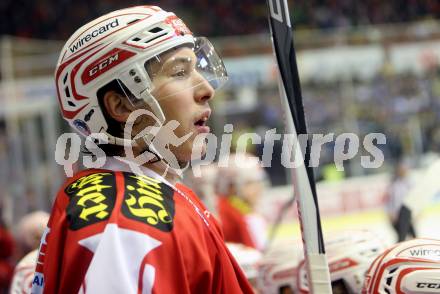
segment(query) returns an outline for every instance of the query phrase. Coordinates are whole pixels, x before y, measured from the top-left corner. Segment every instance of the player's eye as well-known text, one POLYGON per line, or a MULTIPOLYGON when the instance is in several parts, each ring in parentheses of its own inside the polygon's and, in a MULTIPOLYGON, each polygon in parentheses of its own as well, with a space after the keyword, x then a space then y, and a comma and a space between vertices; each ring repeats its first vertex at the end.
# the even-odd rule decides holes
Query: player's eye
POLYGON ((179 78, 184 78, 188 75, 188 71, 184 69, 177 69, 176 71, 175 69, 171 75, 172 77, 179 78))

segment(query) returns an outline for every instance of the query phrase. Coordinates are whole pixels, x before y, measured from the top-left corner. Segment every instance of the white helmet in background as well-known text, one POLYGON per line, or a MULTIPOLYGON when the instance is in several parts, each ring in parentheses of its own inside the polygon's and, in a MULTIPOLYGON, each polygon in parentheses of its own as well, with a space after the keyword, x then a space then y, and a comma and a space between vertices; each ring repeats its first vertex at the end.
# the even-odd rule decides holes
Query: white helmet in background
POLYGON ((22 247, 26 252, 26 253, 39 247, 40 241, 45 229, 46 229, 49 218, 49 214, 44 211, 34 211, 24 216, 19 222, 17 226, 17 239, 22 247))
POLYGON ((19 261, 14 270, 14 274, 10 286, 9 294, 16 294, 31 293, 32 283, 34 279, 34 274, 35 270, 34 270, 37 264, 38 254, 38 250, 36 249, 26 255, 19 261))
MULTIPOLYGON (((239 194, 241 188, 248 183, 255 182, 267 184, 267 177, 266 173, 259 163, 259 159, 256 157, 247 153, 232 153, 227 157, 223 157, 219 159, 217 180, 216 187, 217 192, 219 195, 228 196, 230 188, 233 187, 236 191, 239 194)), ((237 196, 241 195, 234 195, 237 196)))
POLYGON ((295 289, 297 289, 297 261, 287 259, 282 262, 274 264, 266 264, 260 265, 259 270, 259 279, 257 283, 257 287, 261 293, 270 294, 277 294, 287 290, 292 291, 290 293, 295 293, 295 289))
POLYGON ((405 293, 407 294, 440 293, 440 240, 424 239, 413 239, 413 240, 402 242, 395 245, 377 257, 369 269, 366 276, 364 287, 362 293, 367 294, 396 294, 405 293))
POLYGON ((243 271, 247 279, 252 282, 257 278, 258 274, 258 264, 262 257, 262 253, 256 249, 246 246, 242 244, 234 243, 227 242, 226 244, 229 250, 243 271))
MULTIPOLYGON (((332 284, 333 293, 342 293, 357 294, 361 292, 365 273, 373 261, 382 251, 386 249, 386 245, 375 233, 368 231, 348 231, 331 238, 325 242, 326 252, 329 265, 330 273, 332 284)), ((298 265, 298 278, 297 280, 299 293, 309 293, 307 275, 307 271, 304 260, 298 265)))
POLYGON ((101 109, 98 99, 98 91, 111 82, 117 82, 127 97, 132 102, 142 100, 149 105, 154 114, 161 123, 165 121, 164 113, 157 100, 151 93, 154 89, 153 76, 148 71, 148 60, 160 60, 160 54, 164 53, 173 48, 184 46, 192 48, 197 58, 195 69, 210 83, 213 88, 217 88, 227 80, 227 74, 222 61, 206 38, 195 38, 182 20, 172 13, 167 12, 156 6, 137 6, 112 12, 98 18, 83 26, 74 33, 66 43, 60 54, 55 73, 56 87, 62 115, 69 123, 75 129, 81 134, 86 136, 92 133, 103 133, 107 135, 110 144, 123 146, 132 143, 108 133, 108 125, 101 109))
POLYGON ((298 264, 303 258, 303 249, 301 240, 286 240, 275 242, 264 255, 260 262, 258 267, 259 277, 257 283, 257 288, 260 293, 271 294, 278 294, 282 291, 296 291, 297 287, 297 268, 298 264))

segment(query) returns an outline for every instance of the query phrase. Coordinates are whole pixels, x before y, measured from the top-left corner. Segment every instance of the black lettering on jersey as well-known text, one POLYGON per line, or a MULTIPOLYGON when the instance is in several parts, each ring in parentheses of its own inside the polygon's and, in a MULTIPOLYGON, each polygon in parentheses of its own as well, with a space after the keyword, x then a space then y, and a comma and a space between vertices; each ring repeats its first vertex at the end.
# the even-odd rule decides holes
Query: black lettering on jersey
POLYGON ((89 225, 102 221, 107 220, 110 216, 115 204, 116 192, 116 185, 114 173, 95 173, 80 178, 66 188, 65 192, 70 199, 70 201, 66 209, 67 216, 69 223, 69 228, 72 230, 77 230, 89 225))
POLYGON ((122 212, 125 217, 150 225, 164 232, 170 232, 173 228, 173 221, 175 210, 174 201, 173 197, 174 193, 173 189, 160 181, 143 175, 137 175, 129 173, 124 173, 125 187, 125 191, 124 200, 122 206, 122 212))

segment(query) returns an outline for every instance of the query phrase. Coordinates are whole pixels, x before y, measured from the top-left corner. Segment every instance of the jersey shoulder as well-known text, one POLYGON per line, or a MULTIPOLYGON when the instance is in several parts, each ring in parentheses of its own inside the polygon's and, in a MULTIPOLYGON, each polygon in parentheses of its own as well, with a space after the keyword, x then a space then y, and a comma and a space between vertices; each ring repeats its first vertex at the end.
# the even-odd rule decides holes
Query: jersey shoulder
POLYGON ((68 179, 60 192, 64 195, 62 205, 65 210, 67 218, 69 222, 69 228, 74 231, 99 222, 107 221, 110 217, 115 206, 117 193, 117 185, 116 172, 107 170, 86 170, 79 173, 72 178, 68 179))
POLYGON ((121 212, 124 217, 139 224, 144 224, 164 232, 169 232, 173 230, 175 222, 176 204, 174 196, 175 192, 173 188, 166 183, 159 179, 143 175, 139 175, 128 172, 122 172, 123 182, 123 200, 121 204, 121 212))
POLYGON ((60 208, 66 212, 70 230, 74 231, 99 222, 111 222, 130 229, 138 229, 144 232, 149 232, 158 230, 164 233, 172 232, 177 224, 185 225, 189 222, 196 224, 200 222, 200 218, 204 218, 203 214, 205 208, 188 188, 181 189, 181 186, 173 187, 163 180, 145 175, 140 175, 123 171, 99 170, 84 170, 68 180, 60 191, 63 195, 60 208), (176 219, 176 210, 179 210, 179 220, 176 219), (115 209, 118 213, 113 213, 115 209), (191 220, 194 218, 199 220, 191 220))
POLYGON ((122 171, 89 169, 82 171, 66 181, 59 193, 56 205, 61 211, 65 211, 69 225, 69 229, 75 231, 95 223, 104 222, 124 223, 133 228, 146 228, 153 227, 164 232, 169 232, 173 230, 175 211, 174 189, 159 179, 122 171), (113 213, 115 209, 118 213, 113 213))

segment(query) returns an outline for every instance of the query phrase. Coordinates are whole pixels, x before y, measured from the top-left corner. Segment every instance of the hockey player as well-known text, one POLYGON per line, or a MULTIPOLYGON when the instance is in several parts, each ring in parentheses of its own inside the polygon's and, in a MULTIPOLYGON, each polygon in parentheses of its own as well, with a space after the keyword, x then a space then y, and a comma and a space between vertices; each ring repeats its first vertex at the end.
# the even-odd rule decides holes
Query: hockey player
POLYGON ((386 209, 388 213, 391 223, 397 234, 397 238, 398 242, 404 241, 407 233, 413 238, 415 238, 416 234, 414 226, 411 219, 404 220, 408 225, 407 232, 403 233, 401 229, 402 221, 399 217, 401 208, 404 204, 405 199, 408 195, 412 188, 413 184, 410 177, 409 173, 409 169, 407 165, 403 162, 399 162, 396 166, 392 180, 388 188, 387 194, 387 198, 386 209))
POLYGON ((184 183, 193 190, 203 203, 214 216, 218 217, 217 212, 217 197, 215 189, 215 184, 217 180, 217 176, 218 170, 217 164, 213 163, 208 165, 203 165, 196 167, 200 170, 200 174, 189 171, 189 172, 185 174, 184 183))
MULTIPOLYGON (((266 223, 264 219, 257 211, 257 204, 264 190, 266 179, 266 175, 263 169, 257 164, 258 158, 244 153, 235 153, 230 155, 225 167, 220 167, 218 172, 216 188, 219 195, 217 209, 219 218, 224 232, 225 240, 228 242, 239 243, 260 250, 264 249, 266 241, 266 223)), ((219 159, 219 167, 222 163, 223 159, 219 159)))
POLYGON ((399 243, 388 249, 376 258, 367 272, 362 293, 367 294, 387 294, 410 293, 424 294, 425 293, 440 293, 440 240, 426 239, 415 239, 399 243))
POLYGON ((413 186, 408 192, 408 194, 404 199, 397 216, 396 224, 399 240, 405 240, 411 233, 415 229, 411 229, 417 221, 424 209, 430 206, 440 191, 440 181, 436 180, 440 171, 440 160, 437 158, 431 158, 432 161, 418 181, 413 186))
MULTIPOLYGON (((67 42, 62 50, 55 73, 58 96, 63 117, 75 128, 86 136, 92 133, 104 134, 108 141, 103 150, 109 155, 121 156, 125 159, 107 158, 104 168, 85 170, 68 179, 61 189, 54 204, 46 233, 42 238, 38 264, 33 283, 33 293, 144 293, 251 293, 252 289, 238 265, 226 247, 219 227, 193 192, 178 182, 179 167, 185 165, 197 151, 201 156, 205 151, 205 141, 197 139, 210 131, 206 124, 211 112, 208 102, 213 97, 215 88, 221 85, 227 77, 222 61, 206 38, 196 38, 178 17, 155 6, 139 6, 109 13, 81 27, 67 42)), ((99 143, 106 143, 101 137, 99 143)), ((91 148, 94 153, 100 150, 91 148)))

